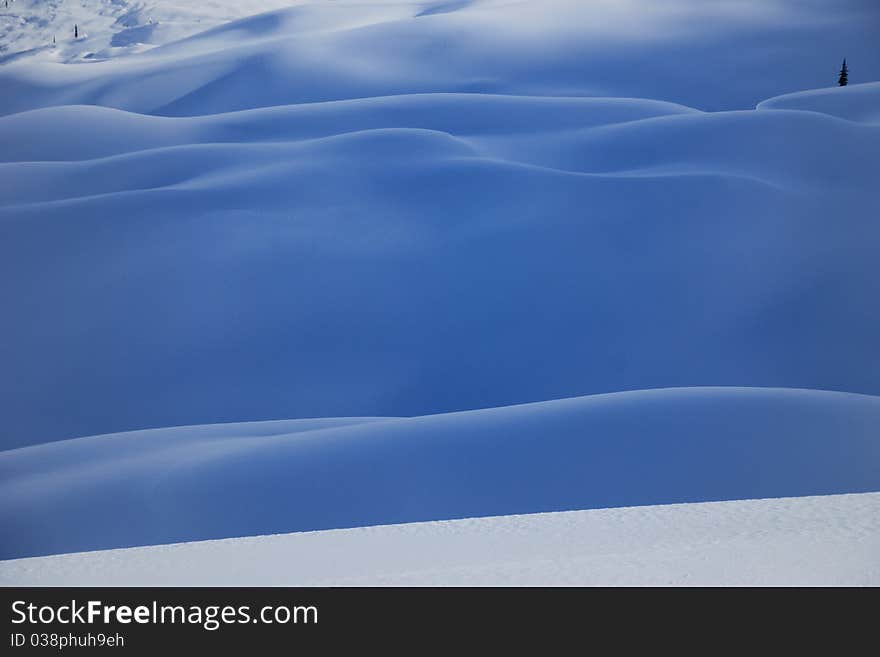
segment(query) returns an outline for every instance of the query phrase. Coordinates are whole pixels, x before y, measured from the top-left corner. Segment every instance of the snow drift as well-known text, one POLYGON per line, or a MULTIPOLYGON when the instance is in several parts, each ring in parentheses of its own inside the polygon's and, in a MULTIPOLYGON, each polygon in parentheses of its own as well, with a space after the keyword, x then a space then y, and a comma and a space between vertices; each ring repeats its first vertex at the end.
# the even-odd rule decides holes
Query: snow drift
POLYGON ((812 111, 861 123, 880 124, 880 104, 877 99, 880 94, 880 82, 875 82, 838 88, 808 90, 779 96, 763 101, 757 105, 757 109, 782 109, 812 111))
POLYGON ((296 422, 153 430, 78 439, 0 452, 0 522, 4 527, 1 558, 226 537, 467 517, 608 507, 875 491, 880 487, 879 397, 828 392, 718 388, 645 391, 602 395, 504 408, 401 419, 296 422))

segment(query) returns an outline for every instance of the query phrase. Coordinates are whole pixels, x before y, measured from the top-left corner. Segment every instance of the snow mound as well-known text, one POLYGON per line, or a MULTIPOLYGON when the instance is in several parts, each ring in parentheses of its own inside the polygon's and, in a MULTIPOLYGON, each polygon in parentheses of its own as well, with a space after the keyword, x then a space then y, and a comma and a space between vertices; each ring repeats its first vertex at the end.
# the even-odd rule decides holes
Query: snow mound
POLYGON ((174 145, 238 143, 277 143, 315 139, 348 133, 387 129, 423 129, 456 134, 462 137, 528 134, 539 140, 542 133, 574 131, 656 117, 698 113, 690 108, 658 101, 611 98, 550 98, 472 94, 421 94, 272 107, 207 116, 167 118, 140 114, 97 106, 70 105, 34 110, 0 118, 0 139, 6 145, 0 156, 3 162, 40 161, 80 161, 174 145), (78 126, 71 134, 70 125, 78 126))
POLYGON ((0 586, 492 586, 555 585, 716 586, 720 585, 843 586, 880 586, 880 493, 868 494, 638 507, 484 518, 257 537, 85 553, 0 562, 0 586))
POLYGON ((602 395, 478 411, 376 421, 344 420, 341 426, 264 424, 154 430, 77 439, 0 452, 0 522, 4 527, 0 556, 4 558, 228 537, 481 516, 640 505, 877 491, 880 487, 879 398, 842 393, 772 389, 707 388, 655 390, 602 395))
POLYGON ((781 109, 813 111, 857 122, 871 124, 880 124, 880 82, 874 82, 833 88, 810 90, 788 94, 765 100, 757 105, 757 109, 781 109))

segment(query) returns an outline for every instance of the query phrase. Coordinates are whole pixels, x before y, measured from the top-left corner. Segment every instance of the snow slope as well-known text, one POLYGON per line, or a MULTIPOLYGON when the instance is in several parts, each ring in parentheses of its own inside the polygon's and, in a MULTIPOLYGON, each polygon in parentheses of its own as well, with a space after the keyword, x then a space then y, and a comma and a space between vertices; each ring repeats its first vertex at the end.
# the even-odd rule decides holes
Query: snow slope
POLYGON ((880 57, 876 44, 880 5, 872 0, 668 0, 660 3, 653 0, 314 0, 306 2, 259 0, 252 2, 173 0, 15 0, 8 15, 2 12, 6 66, 0 66, 0 114, 58 104, 97 104, 146 113, 192 115, 296 103, 429 92, 468 92, 560 96, 612 96, 662 99, 708 110, 746 109, 763 99, 784 93, 834 84, 843 56, 849 59, 852 84, 877 79, 880 57), (72 41, 73 22, 85 25, 88 38, 72 41), (23 48, 38 48, 28 55, 6 55, 23 48), (54 49, 49 45, 55 33, 59 39, 54 49))
POLYGON ((369 421, 352 419, 328 426, 324 421, 162 429, 76 439, 0 452, 0 524, 5 528, 0 545, 1 558, 272 533, 482 516, 655 504, 880 491, 880 397, 828 392, 769 389, 701 388, 627 392, 468 412, 369 421))
POLYGON ((880 493, 640 507, 486 518, 270 536, 87 553, 0 562, 0 586, 356 586, 593 585, 765 585, 797 586, 818 585, 880 586, 880 493))
POLYGON ((297 4, 294 0, 248 0, 244 3, 221 0, 81 0, 74 2, 63 0, 10 0, 8 8, 0 5, 0 62, 30 58, 55 62, 90 61, 140 52, 161 44, 178 40, 236 19, 297 4), (74 25, 78 28, 78 38, 74 37, 74 25))

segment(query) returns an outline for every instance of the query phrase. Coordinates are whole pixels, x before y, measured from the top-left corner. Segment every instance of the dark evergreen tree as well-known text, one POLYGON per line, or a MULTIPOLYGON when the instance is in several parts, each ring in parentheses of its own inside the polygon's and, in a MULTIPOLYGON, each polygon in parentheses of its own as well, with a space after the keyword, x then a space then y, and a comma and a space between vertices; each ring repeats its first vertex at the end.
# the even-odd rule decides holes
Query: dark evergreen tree
POLYGON ((848 70, 845 57, 844 59, 841 70, 840 69, 838 84, 839 82, 839 86, 846 86, 848 82, 848 70))
POLYGON ((75 23, 75 38, 78 38, 78 27, 75 23))

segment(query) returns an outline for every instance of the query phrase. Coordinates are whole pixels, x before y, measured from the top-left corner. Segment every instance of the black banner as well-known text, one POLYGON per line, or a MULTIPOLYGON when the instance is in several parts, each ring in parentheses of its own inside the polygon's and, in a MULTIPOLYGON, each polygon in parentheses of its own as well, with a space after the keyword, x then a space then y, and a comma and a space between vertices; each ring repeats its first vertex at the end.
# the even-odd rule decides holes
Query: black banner
POLYGON ((2 588, 5 656, 47 651, 64 654, 99 650, 107 655, 122 652, 197 650, 249 650, 274 647, 322 650, 363 642, 364 646, 400 644, 419 636, 411 648, 416 654, 442 642, 464 641, 475 635, 507 646, 524 640, 602 642, 613 640, 618 650, 647 639, 665 644, 679 644, 698 629, 701 634, 715 628, 724 644, 766 632, 818 638, 817 631, 828 627, 832 613, 847 608, 849 623, 856 628, 873 606, 850 591, 835 590, 832 601, 820 601, 808 590, 705 589, 688 591, 659 589, 414 588, 2 588))

